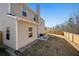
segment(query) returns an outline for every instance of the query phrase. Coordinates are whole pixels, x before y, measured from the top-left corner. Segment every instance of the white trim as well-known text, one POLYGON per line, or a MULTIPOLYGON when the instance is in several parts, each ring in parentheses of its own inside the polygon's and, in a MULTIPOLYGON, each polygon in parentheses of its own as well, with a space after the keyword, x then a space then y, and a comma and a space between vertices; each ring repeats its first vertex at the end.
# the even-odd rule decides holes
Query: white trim
POLYGON ((18 18, 16 16, 8 15, 6 15, 15 19, 18 18))
POLYGON ((19 20, 24 21, 30 23, 37 25, 38 25, 38 23, 32 20, 25 18, 27 19, 20 17, 18 17, 18 21, 21 21, 19 20))
POLYGON ((16 50, 18 50, 18 25, 16 20, 16 24, 15 27, 16 25, 15 31, 16 29, 16 50))

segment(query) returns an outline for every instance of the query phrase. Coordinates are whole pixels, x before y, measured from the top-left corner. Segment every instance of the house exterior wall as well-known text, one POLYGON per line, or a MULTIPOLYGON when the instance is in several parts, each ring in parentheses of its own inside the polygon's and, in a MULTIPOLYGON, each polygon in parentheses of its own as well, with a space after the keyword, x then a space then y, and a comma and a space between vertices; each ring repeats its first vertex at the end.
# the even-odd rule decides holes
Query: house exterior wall
POLYGON ((11 6, 10 12, 14 15, 27 18, 30 20, 35 21, 33 20, 35 15, 33 11, 28 7, 26 7, 28 6, 24 4, 20 5, 18 4, 20 3, 11 3, 10 6, 11 4, 10 8, 11 6), (22 13, 22 11, 26 11, 27 16, 23 16, 22 13))
POLYGON ((3 44, 4 44, 14 49, 16 49, 16 19, 8 16, 4 14, 0 14, 0 17, 1 27, 0 27, 3 34, 3 44), (10 40, 6 40, 6 28, 9 27, 10 29, 10 40))
MULTIPOLYGON (((9 4, 5 3, 0 3, 0 16, 2 14, 6 14, 8 12, 8 8, 9 4)), ((1 32, 2 24, 2 19, 1 21, 2 16, 0 19, 0 30, 1 32)))
POLYGON ((16 49, 16 18, 8 16, 7 13, 11 12, 10 11, 10 4, 8 3, 0 3, 0 31, 2 31, 3 35, 2 34, 3 38, 3 44, 4 44, 14 49, 16 49), (9 27, 10 29, 10 40, 6 40, 6 28, 9 27))
POLYGON ((0 12, 1 14, 5 14, 9 12, 9 4, 7 3, 0 3, 0 12))
POLYGON ((44 34, 45 28, 45 24, 43 23, 45 23, 43 19, 41 18, 40 18, 38 26, 38 34, 44 34))
POLYGON ((38 33, 37 35, 37 31, 39 32, 39 34, 43 33, 44 26, 44 22, 41 17, 38 21, 39 21, 38 26, 36 26, 38 25, 30 23, 23 21, 19 21, 18 23, 18 21, 15 17, 15 16, 24 18, 26 20, 32 20, 32 22, 34 22, 38 23, 37 22, 37 18, 36 20, 36 21, 34 21, 34 17, 36 16, 36 19, 37 17, 37 15, 28 7, 24 5, 19 5, 15 3, 16 4, 12 3, 10 4, 6 3, 2 3, 1 5, 0 3, 0 31, 4 32, 3 33, 3 44, 4 44, 16 50, 19 48, 20 48, 30 43, 36 39, 37 39, 38 33), (9 27, 10 29, 10 40, 6 40, 6 28, 9 27), (29 27, 32 27, 33 29, 33 37, 29 37, 31 38, 27 37, 29 36, 28 30, 29 32, 29 27), (27 14, 27 16, 26 17, 22 15, 22 11, 25 10, 27 14), (11 13, 12 14, 16 16, 9 15, 8 17, 7 13, 11 13), (39 28, 37 30, 37 27, 39 28))
MULTIPOLYGON (((34 21, 34 16, 36 19, 35 23, 36 21, 37 23, 37 15, 33 12, 31 8, 30 8, 26 5, 24 4, 20 5, 17 3, 12 3, 11 6, 11 13, 15 15, 21 17, 25 17, 22 15, 22 11, 25 10, 27 15, 25 18, 29 18, 26 20, 30 20, 34 21)), ((44 25, 45 22, 40 16, 38 22, 39 23, 38 28, 38 34, 39 34, 43 33, 45 28, 44 29, 45 23, 44 25)))
POLYGON ((37 39, 37 25, 30 23, 22 21, 18 21, 18 26, 17 24, 18 30, 17 29, 18 33, 18 48, 21 48, 26 45, 37 39), (29 39, 29 27, 32 27, 33 31, 32 30, 33 36, 34 37, 30 37, 29 39))

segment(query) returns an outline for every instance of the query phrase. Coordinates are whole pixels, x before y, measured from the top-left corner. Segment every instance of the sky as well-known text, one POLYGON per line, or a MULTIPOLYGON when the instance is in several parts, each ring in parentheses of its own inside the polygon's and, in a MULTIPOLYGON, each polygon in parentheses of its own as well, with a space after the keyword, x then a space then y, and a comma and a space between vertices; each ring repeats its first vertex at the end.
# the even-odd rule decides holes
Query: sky
MULTIPOLYGON (((40 15, 45 21, 45 25, 46 27, 50 27, 58 25, 63 23, 69 19, 69 17, 70 17, 75 13, 79 12, 79 4, 77 3, 40 3, 40 15)), ((36 12, 36 5, 38 4, 34 3, 28 3, 28 6, 32 8, 34 12, 35 10, 36 12)))

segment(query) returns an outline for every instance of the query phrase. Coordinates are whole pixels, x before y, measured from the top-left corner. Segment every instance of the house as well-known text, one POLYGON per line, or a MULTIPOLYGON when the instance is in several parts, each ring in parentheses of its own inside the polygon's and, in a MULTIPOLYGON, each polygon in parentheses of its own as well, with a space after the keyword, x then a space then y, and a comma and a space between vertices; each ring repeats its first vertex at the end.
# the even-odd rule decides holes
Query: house
POLYGON ((26 5, 28 4, 22 3, 0 3, 0 31, 2 31, 3 35, 3 44, 7 45, 7 46, 12 48, 16 50, 17 50, 30 43, 35 40, 37 40, 39 35, 42 34, 44 34, 43 30, 44 32, 44 26, 45 20, 44 22, 43 18, 40 17, 40 8, 39 4, 37 4, 36 11, 35 13, 31 8, 26 5))

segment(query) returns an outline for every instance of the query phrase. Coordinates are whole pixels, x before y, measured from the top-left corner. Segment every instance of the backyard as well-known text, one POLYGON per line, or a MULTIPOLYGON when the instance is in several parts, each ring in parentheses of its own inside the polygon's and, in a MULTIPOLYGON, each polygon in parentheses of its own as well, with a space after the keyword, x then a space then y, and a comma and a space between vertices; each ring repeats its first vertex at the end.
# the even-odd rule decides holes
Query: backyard
POLYGON ((42 40, 39 41, 31 47, 26 49, 23 53, 25 54, 23 55, 30 56, 78 56, 79 55, 79 51, 78 51, 64 39, 62 38, 57 37, 55 36, 49 35, 49 37, 47 41, 40 41, 42 40))
MULTIPOLYGON (((48 40, 43 41, 41 40, 40 40, 35 44, 28 48, 23 51, 23 54, 26 56, 79 56, 79 51, 77 51, 71 44, 70 46, 70 42, 69 44, 64 38, 62 38, 52 35, 47 36, 49 37, 48 40)), ((4 48, 1 46, 0 47, 0 56, 9 56, 10 54, 6 52, 4 48)))

